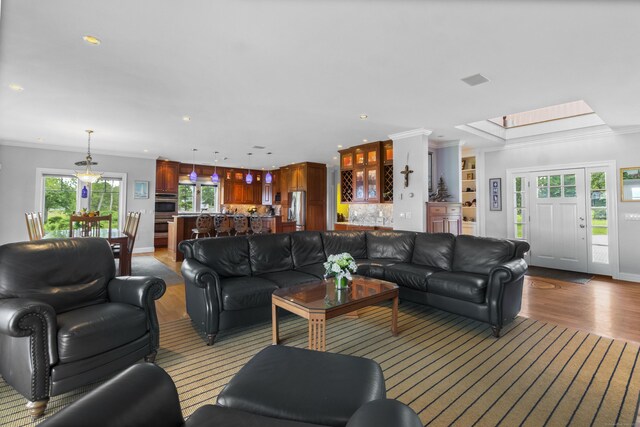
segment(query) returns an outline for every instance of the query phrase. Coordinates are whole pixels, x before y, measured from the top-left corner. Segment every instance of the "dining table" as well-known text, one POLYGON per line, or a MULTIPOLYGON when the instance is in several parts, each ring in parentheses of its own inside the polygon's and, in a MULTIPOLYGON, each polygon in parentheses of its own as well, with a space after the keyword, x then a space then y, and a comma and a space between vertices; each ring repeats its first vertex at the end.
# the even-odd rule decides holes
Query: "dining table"
MULTIPOLYGON (((131 255, 128 249, 128 243, 129 237, 125 232, 114 229, 110 230, 106 229, 100 229, 100 238, 104 238, 112 245, 119 244, 120 250, 118 276, 129 276, 131 273, 131 255)), ((68 228, 63 230, 55 230, 49 231, 45 234, 44 238, 69 238, 69 232, 68 228)), ((84 238, 89 236, 82 235, 81 229, 74 230, 73 237, 84 238)))

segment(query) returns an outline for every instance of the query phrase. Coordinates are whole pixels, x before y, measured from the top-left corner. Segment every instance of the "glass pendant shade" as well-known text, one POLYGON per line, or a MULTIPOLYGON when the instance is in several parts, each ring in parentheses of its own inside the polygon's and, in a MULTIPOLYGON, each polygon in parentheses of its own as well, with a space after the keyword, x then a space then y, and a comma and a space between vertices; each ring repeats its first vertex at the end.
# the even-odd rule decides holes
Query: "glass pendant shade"
POLYGON ((191 182, 195 183, 197 180, 197 174, 194 169, 189 175, 189 178, 191 182))
POLYGON ((219 176, 216 171, 215 170, 211 177, 211 181, 214 183, 219 183, 219 176))
POLYGON ((265 183, 269 184, 272 183, 272 175, 269 170, 265 176, 265 183))
POLYGON ((245 179, 247 184, 251 184, 253 181, 253 177, 250 171, 247 174, 245 179))
POLYGON ((92 170, 91 166, 98 163, 93 162, 90 151, 90 139, 93 132, 92 130, 87 130, 88 136, 88 148, 87 155, 84 161, 75 163, 78 165, 84 165, 86 170, 80 171, 76 171, 75 176, 81 181, 88 184, 92 184, 97 182, 102 176, 102 172, 97 172, 92 170))

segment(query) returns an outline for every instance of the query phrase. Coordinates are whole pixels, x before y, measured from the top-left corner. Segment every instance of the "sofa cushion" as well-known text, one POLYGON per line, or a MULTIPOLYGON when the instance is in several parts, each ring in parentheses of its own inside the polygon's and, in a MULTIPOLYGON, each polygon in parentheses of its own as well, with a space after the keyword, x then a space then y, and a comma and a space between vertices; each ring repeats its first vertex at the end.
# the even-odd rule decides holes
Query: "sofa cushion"
POLYGON ((488 277, 483 275, 468 273, 444 272, 436 272, 429 276, 427 286, 428 293, 432 293, 461 300, 477 303, 483 303, 485 299, 488 277))
POLYGON ((377 259, 373 260, 369 259, 356 259, 357 269, 356 274, 379 279, 384 279, 384 272, 386 267, 397 263, 396 259, 377 259))
POLYGON ((327 259, 325 255, 321 236, 319 232, 311 231, 301 231, 290 234, 291 240, 291 249, 294 266, 297 268, 313 264, 325 262, 327 259))
POLYGON ((368 231, 366 234, 367 258, 372 259, 391 259, 398 262, 410 262, 412 255, 414 245, 415 233, 406 231, 368 231))
POLYGON ((384 378, 381 368, 375 361, 365 358, 277 345, 266 347, 244 365, 219 394, 217 400, 218 405, 265 416, 331 426, 344 426, 358 408, 369 401, 384 398, 386 394, 384 378))
POLYGON ((290 271, 286 271, 267 273, 261 275, 256 277, 265 279, 270 281, 276 284, 280 288, 284 288, 307 283, 315 282, 319 280, 316 276, 298 271, 292 270, 290 271))
POLYGON ((237 277, 223 279, 220 284, 222 304, 224 310, 239 310, 256 307, 271 305, 271 295, 278 287, 274 282, 258 277, 237 277))
POLYGON ((392 282, 404 287, 427 292, 427 278, 437 271, 442 271, 432 267, 406 263, 401 263, 384 267, 384 280, 392 282))
POLYGON ((248 238, 249 242, 252 275, 260 275, 265 273, 289 270, 293 270, 293 263, 291 255, 291 239, 289 234, 283 233, 278 233, 274 234, 269 234, 253 235, 248 238))
POLYGON ((98 304, 66 312, 57 316, 58 330, 57 340, 58 344, 58 355, 61 363, 69 363, 107 352, 108 351, 129 343, 147 334, 147 318, 144 310, 129 304, 113 303, 104 304, 98 304))
POLYGON ((223 237, 218 238, 198 239, 192 243, 194 258, 201 263, 208 266, 218 273, 219 277, 251 276, 251 268, 249 258, 249 245, 246 237, 223 237))
POLYGON ((317 264, 306 265, 302 267, 296 268, 296 271, 304 272, 305 273, 310 274, 318 278, 323 278, 326 272, 326 270, 324 266, 324 263, 315 263, 317 264))
POLYGON ((197 427, 208 426, 212 427, 219 426, 266 427, 323 427, 319 425, 295 421, 285 420, 280 418, 268 417, 241 410, 234 409, 221 406, 208 404, 200 407, 189 417, 183 427, 197 427))
POLYGON ((411 262, 415 264, 423 265, 437 268, 442 270, 451 271, 454 251, 454 247, 456 239, 452 234, 446 233, 437 233, 433 234, 427 233, 417 233, 414 246, 413 255, 411 262))
POLYGON ((321 233, 324 249, 326 259, 329 255, 333 255, 348 252, 354 259, 363 258, 367 258, 366 235, 364 231, 326 231, 321 233))
POLYGON ((488 275, 493 267, 506 262, 512 259, 515 252, 515 245, 511 241, 465 235, 461 235, 456 237, 452 270, 458 272, 465 272, 488 275))

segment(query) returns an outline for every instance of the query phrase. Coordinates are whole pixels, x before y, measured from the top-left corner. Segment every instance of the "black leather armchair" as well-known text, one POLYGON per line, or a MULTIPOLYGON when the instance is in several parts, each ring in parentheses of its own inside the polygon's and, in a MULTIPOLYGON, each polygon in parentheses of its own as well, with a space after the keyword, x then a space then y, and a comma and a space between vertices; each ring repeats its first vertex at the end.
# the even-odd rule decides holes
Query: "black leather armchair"
POLYGON ((154 360, 159 343, 159 330, 154 301, 163 295, 166 287, 162 279, 151 277, 115 277, 115 263, 107 240, 96 238, 56 239, 14 243, 0 246, 0 373, 6 382, 28 399, 27 408, 35 418, 44 412, 50 396, 58 395, 95 381, 127 367, 143 357, 148 361, 154 360))

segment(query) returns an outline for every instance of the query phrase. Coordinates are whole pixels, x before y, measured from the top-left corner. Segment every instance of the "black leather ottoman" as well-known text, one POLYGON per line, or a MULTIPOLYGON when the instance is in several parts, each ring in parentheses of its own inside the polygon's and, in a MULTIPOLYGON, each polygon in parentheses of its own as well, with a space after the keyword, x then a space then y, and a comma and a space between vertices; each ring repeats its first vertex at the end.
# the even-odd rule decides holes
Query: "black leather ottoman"
POLYGON ((217 405, 236 409, 270 417, 331 426, 345 426, 350 418, 362 405, 373 400, 385 398, 386 394, 383 373, 378 364, 371 360, 363 358, 282 346, 270 346, 258 353, 239 371, 218 396, 217 405))

